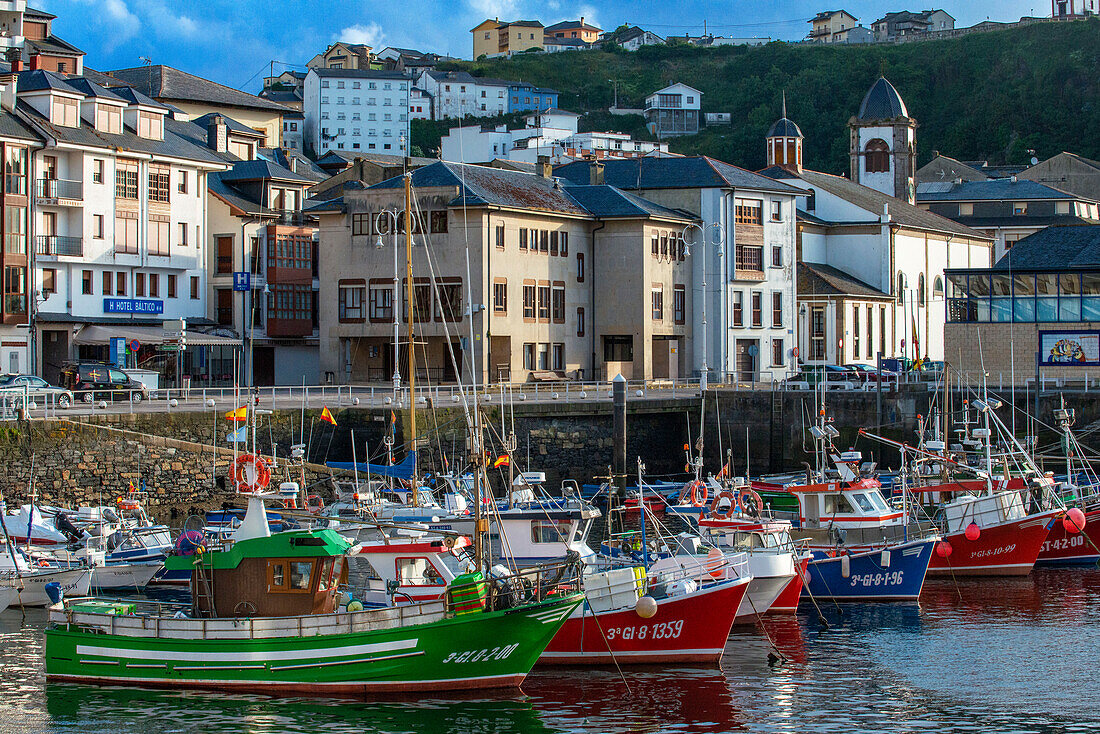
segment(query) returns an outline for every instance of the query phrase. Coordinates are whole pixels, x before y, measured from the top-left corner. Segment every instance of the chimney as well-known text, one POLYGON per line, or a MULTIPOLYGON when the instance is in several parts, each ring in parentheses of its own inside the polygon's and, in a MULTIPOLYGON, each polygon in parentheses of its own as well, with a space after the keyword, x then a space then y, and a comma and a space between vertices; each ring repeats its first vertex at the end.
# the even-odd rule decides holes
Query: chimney
POLYGON ((208 122, 207 133, 207 144, 210 149, 216 152, 222 153, 227 152, 228 147, 227 138, 227 126, 223 117, 220 115, 214 114, 208 122))
POLYGON ((604 165, 596 160, 592 160, 589 165, 590 179, 590 185, 594 186, 603 185, 605 184, 604 165))
POLYGON ((541 177, 549 179, 553 177, 553 168, 550 162, 550 157, 546 155, 538 155, 536 169, 541 177))
POLYGON ((581 16, 580 19, 580 25, 583 26, 584 24, 584 16, 581 16))
POLYGON ((30 70, 36 70, 40 69, 40 56, 38 53, 30 54, 30 64, 29 66, 30 70))
POLYGON ((10 65, 10 69, 12 73, 18 73, 23 70, 22 49, 20 48, 10 48, 5 53, 5 57, 10 65))

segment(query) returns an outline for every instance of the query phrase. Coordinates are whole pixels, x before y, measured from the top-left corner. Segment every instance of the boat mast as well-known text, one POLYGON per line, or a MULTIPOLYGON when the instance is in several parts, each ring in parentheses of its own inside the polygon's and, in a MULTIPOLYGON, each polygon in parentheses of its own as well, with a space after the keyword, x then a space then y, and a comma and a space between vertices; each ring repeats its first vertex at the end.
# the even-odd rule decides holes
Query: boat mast
POLYGON ((409 402, 410 420, 410 444, 414 457, 411 480, 412 502, 414 506, 419 506, 419 494, 417 462, 415 458, 417 449, 417 433, 416 412, 414 338, 414 288, 412 272, 412 233, 411 210, 411 175, 406 173, 404 177, 406 260, 407 325, 409 402))

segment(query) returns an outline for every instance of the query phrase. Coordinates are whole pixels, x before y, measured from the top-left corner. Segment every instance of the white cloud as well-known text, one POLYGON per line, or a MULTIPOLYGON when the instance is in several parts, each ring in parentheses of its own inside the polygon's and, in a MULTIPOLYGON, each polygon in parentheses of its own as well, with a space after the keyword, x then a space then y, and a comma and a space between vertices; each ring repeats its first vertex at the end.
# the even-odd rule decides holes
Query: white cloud
POLYGON ((506 18, 511 19, 516 12, 519 4, 516 0, 468 0, 468 4, 472 10, 488 18, 506 18))
POLYGON ((384 35, 382 27, 377 22, 371 22, 365 25, 361 24, 349 26, 333 36, 332 41, 335 42, 339 41, 347 43, 364 44, 377 48, 384 43, 384 35))
POLYGON ((81 0, 82 4, 91 5, 98 12, 102 27, 104 40, 101 46, 107 50, 112 50, 137 35, 141 28, 141 21, 130 9, 124 0, 81 0))

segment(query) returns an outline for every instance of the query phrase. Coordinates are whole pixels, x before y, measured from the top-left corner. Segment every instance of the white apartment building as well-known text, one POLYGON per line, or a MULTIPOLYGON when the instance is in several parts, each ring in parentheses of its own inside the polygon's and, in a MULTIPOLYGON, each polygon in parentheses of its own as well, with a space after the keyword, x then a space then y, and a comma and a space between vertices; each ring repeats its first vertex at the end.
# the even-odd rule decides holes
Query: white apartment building
POLYGON ((422 73, 415 85, 433 98, 434 104, 432 110, 432 119, 461 118, 468 116, 485 117, 504 114, 509 111, 508 83, 500 80, 475 77, 466 72, 428 70, 422 73))
POLYGON ((401 155, 410 137, 409 115, 411 79, 402 72, 358 69, 310 69, 304 83, 304 142, 318 158, 330 151, 365 151, 401 155))
MULTIPOLYGON (((28 123, 42 137, 44 145, 34 153, 32 223, 34 237, 32 329, 40 345, 33 369, 48 379, 56 379, 63 361, 76 357, 106 359, 109 339, 124 335, 145 344, 162 336, 163 321, 183 318, 203 324, 206 316, 206 268, 203 241, 206 215, 205 174, 227 167, 215 154, 172 132, 176 122, 166 107, 129 88, 106 89, 86 79, 37 70, 18 75, 18 98, 28 123)), ((143 353, 147 358, 156 352, 154 346, 143 353)))
POLYGON ((577 134, 578 114, 561 110, 550 110, 543 113, 528 115, 525 119, 525 127, 509 130, 504 124, 488 129, 480 125, 474 125, 451 128, 441 140, 441 158, 447 161, 469 163, 483 163, 498 159, 534 163, 542 156, 549 156, 554 162, 562 162, 560 157, 565 147, 558 142, 577 134))

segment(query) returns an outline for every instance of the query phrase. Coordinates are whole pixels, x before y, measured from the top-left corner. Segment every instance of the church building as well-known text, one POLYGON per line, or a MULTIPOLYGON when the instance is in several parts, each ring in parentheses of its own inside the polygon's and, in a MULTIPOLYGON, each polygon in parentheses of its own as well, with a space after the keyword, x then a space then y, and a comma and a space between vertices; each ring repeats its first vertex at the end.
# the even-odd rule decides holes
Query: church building
POLYGON ((766 138, 768 167, 760 172, 805 191, 797 200, 797 325, 799 360, 804 364, 874 364, 877 357, 942 360, 944 355, 943 337, 946 314, 944 270, 949 267, 987 267, 992 264, 992 240, 984 234, 915 206, 916 123, 896 89, 886 78, 879 78, 866 94, 857 114, 849 120, 850 152, 849 178, 803 168, 804 137, 796 123, 784 116, 771 127, 766 138))

